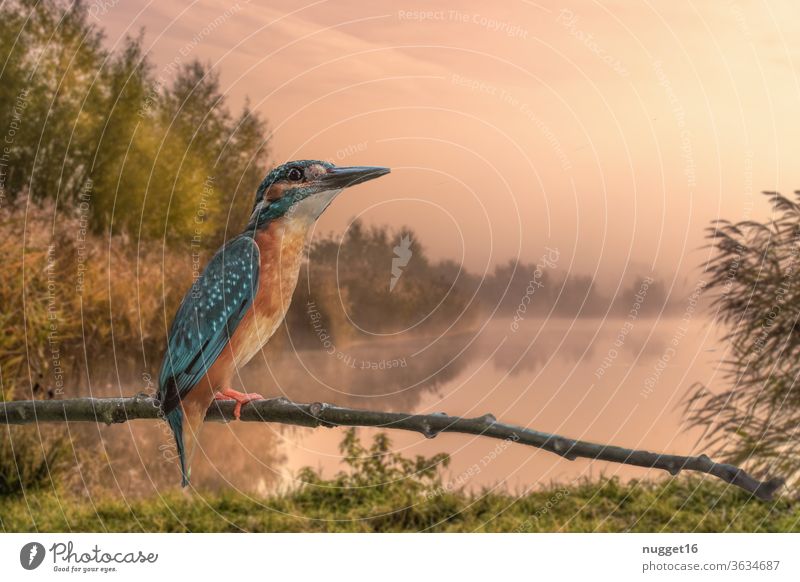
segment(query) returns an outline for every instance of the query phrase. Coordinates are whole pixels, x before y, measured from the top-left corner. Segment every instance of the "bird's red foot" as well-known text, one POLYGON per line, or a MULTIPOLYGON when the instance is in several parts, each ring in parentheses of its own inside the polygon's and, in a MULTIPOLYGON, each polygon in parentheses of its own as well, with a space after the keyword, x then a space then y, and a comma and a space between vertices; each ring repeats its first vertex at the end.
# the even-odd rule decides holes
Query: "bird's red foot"
POLYGON ((234 408, 234 418, 239 421, 242 406, 252 401, 263 399, 263 396, 257 393, 242 393, 232 389, 223 389, 222 391, 215 393, 214 398, 216 400, 233 400, 237 402, 234 408))

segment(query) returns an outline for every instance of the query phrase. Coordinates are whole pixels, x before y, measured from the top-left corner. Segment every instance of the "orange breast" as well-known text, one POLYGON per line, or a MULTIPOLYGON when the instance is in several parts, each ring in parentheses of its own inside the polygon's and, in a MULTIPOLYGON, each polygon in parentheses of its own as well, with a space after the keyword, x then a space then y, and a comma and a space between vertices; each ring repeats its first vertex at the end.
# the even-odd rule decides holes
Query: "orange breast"
POLYGON ((238 326, 231 339, 229 348, 222 352, 207 374, 212 389, 230 385, 237 367, 244 366, 268 341, 283 321, 296 286, 307 240, 308 226, 304 221, 293 221, 288 218, 273 222, 266 230, 257 233, 254 239, 260 250, 259 287, 252 306, 238 326))

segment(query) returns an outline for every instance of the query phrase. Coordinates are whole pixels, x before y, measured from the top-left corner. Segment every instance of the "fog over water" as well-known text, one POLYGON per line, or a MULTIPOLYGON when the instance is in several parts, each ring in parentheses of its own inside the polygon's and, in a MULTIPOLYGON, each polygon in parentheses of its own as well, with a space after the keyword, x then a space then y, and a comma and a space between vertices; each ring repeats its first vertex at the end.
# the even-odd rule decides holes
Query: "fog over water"
MULTIPOLYGON (((515 332, 510 318, 488 320, 475 331, 430 338, 387 339, 269 355, 243 369, 240 380, 249 391, 260 391, 265 397, 282 396, 301 402, 323 401, 346 406, 415 413, 445 412, 463 416, 478 416, 490 412, 503 421, 581 439, 680 454, 694 453, 698 434, 683 427, 680 402, 693 382, 702 381, 713 387, 721 353, 718 349, 718 329, 701 316, 688 319, 534 319, 522 321, 515 332)), ((260 494, 296 484, 298 469, 309 465, 329 476, 342 468, 338 446, 344 431, 336 429, 309 429, 257 423, 206 424, 193 465, 193 482, 203 489, 235 488, 260 494)), ((473 489, 496 486, 516 492, 553 481, 565 484, 583 476, 618 475, 623 479, 646 476, 646 470, 583 460, 569 461, 526 446, 468 435, 442 434, 433 439, 402 431, 389 431, 396 451, 409 455, 449 452, 453 458, 444 482, 473 489)), ((174 487, 178 477, 168 430, 157 431, 149 421, 108 427, 73 427, 88 446, 100 444, 108 450, 108 464, 100 469, 99 483, 134 495, 174 487)), ((371 437, 378 429, 358 429, 363 438, 371 437)), ((114 394, 113 384, 94 390, 114 394)))
MULTIPOLYGON (((340 165, 391 166, 392 175, 341 195, 317 224, 314 239, 352 231, 355 223, 411 228, 433 266, 414 274, 422 254, 417 247, 399 286, 385 302, 374 300, 378 287, 338 283, 341 276, 368 282, 362 262, 380 263, 360 250, 340 264, 337 248, 314 264, 325 269, 307 287, 324 299, 318 302, 331 336, 376 322, 405 325, 434 310, 417 306, 414 286, 405 289, 406 314, 396 308, 405 283, 426 279, 431 300, 448 293, 450 283, 469 273, 488 291, 479 298, 488 314, 504 292, 508 302, 486 323, 484 313, 456 334, 375 336, 363 343, 326 343, 310 332, 295 343, 274 337, 264 357, 242 370, 241 384, 265 395, 397 411, 480 415, 491 411, 498 419, 579 438, 668 452, 693 453, 696 437, 683 426, 680 402, 693 382, 719 387, 718 362, 725 354, 718 329, 697 314, 682 322, 685 306, 711 250, 703 246, 707 227, 716 219, 764 218, 772 211, 760 190, 793 191, 800 181, 795 155, 800 119, 796 114, 798 55, 784 39, 797 38, 796 5, 787 1, 770 3, 770 10, 746 3, 603 6, 571 1, 495 5, 469 0, 455 10, 430 10, 380 1, 355 7, 323 2, 300 6, 283 0, 226 7, 204 0, 189 5, 168 1, 143 7, 121 2, 93 13, 111 48, 144 26, 142 49, 154 65, 153 77, 166 85, 174 71, 195 59, 207 63, 232 107, 246 103, 268 121, 269 165, 293 159, 328 159, 340 165), (521 322, 510 319, 531 279, 545 286, 521 322), (642 276, 656 279, 635 322, 625 318, 642 276), (558 251, 540 282, 532 268, 549 249, 558 251), (352 294, 342 316, 336 311, 343 286, 352 294), (525 265, 517 275, 504 265, 525 265)), ((198 486, 213 488, 233 487, 264 492, 290 484, 298 469, 309 464, 328 475, 338 470, 341 431, 236 423, 206 426, 192 474, 198 486)), ((175 485, 176 470, 170 456, 171 435, 144 422, 122 427, 75 427, 88 447, 101 446, 109 459, 91 468, 105 486, 140 493, 175 485)), ((639 478, 646 470, 584 461, 569 462, 541 451, 510 444, 466 480, 467 488, 501 484, 511 490, 602 472, 639 478)), ((429 441, 416 434, 392 432, 396 449, 408 454, 450 451, 455 481, 497 446, 497 441, 447 433, 429 441)), ((91 363, 92 393, 115 395, 153 389, 142 375, 156 364, 121 361, 91 363)), ((389 237, 381 264, 380 289, 388 284, 395 238, 389 237)), ((305 307, 288 319, 307 327, 305 307)), ((473 297, 464 284, 461 297, 473 297)))

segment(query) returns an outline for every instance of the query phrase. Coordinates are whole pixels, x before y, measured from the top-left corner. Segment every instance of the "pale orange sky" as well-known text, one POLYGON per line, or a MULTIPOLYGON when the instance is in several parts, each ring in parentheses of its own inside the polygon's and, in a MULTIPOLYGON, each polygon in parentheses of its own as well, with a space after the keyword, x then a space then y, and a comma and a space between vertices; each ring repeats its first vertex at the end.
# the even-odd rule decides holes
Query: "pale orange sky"
POLYGON ((145 26, 145 44, 160 72, 171 62, 199 58, 220 71, 223 87, 237 108, 246 99, 269 120, 275 163, 297 158, 324 158, 343 165, 388 165, 395 170, 390 176, 345 193, 321 219, 322 230, 343 230, 354 215, 369 222, 411 225, 435 257, 451 257, 477 272, 518 255, 527 260, 538 260, 547 244, 562 251, 560 268, 595 274, 606 283, 654 270, 681 279, 706 257, 700 249, 704 227, 717 216, 738 219, 767 213, 758 191, 800 189, 800 168, 795 160, 800 134, 798 63, 800 59, 800 7, 792 0, 773 2, 506 2, 335 2, 191 2, 155 2, 96 3, 91 10, 112 44, 145 26))

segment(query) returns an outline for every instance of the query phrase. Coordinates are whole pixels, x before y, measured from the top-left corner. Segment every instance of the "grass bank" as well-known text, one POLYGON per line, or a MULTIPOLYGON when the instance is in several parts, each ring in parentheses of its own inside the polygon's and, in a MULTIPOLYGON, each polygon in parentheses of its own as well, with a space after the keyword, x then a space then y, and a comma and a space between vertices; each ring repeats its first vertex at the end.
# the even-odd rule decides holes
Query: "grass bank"
POLYGON ((448 493, 429 498, 392 493, 388 495, 378 490, 363 495, 344 490, 306 488, 287 494, 259 499, 235 493, 185 495, 175 491, 154 499, 128 501, 105 496, 91 500, 57 496, 54 492, 38 492, 22 498, 0 500, 0 518, 3 531, 79 532, 94 531, 125 532, 441 532, 759 532, 800 532, 800 507, 784 500, 769 504, 752 500, 738 491, 698 480, 680 479, 661 483, 636 482, 623 485, 614 480, 586 482, 566 488, 554 487, 520 497, 493 493, 474 495, 448 493))
POLYGON ((111 493, 86 497, 44 479, 15 494, 0 496, 0 528, 4 531, 78 532, 93 531, 126 532, 532 532, 627 532, 781 532, 800 531, 800 505, 786 498, 770 503, 754 500, 741 491, 710 479, 678 478, 654 482, 629 482, 624 484, 615 479, 585 480, 567 486, 553 485, 518 497, 501 491, 472 493, 447 488, 441 472, 449 463, 446 455, 409 458, 392 452, 389 438, 379 434, 368 447, 359 441, 354 430, 347 432, 341 446, 346 468, 328 480, 309 467, 297 474, 299 487, 263 498, 231 491, 214 493, 199 491, 187 493, 174 489, 138 499, 125 499, 111 493))

